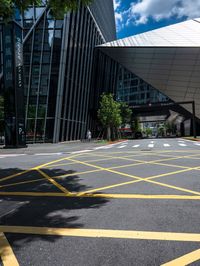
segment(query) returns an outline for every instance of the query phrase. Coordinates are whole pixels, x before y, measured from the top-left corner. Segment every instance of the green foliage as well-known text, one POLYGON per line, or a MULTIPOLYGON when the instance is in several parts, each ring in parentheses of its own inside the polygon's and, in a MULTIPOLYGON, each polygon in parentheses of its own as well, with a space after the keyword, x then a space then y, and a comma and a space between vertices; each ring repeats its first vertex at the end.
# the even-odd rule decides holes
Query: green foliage
POLYGON ((133 132, 141 132, 141 127, 139 122, 139 118, 137 117, 135 117, 131 124, 131 128, 133 132))
POLYGON ((147 128, 146 127, 145 132, 148 138, 149 135, 152 135, 152 129, 151 128, 147 128))
POLYGON ((110 126, 111 127, 118 127, 120 126, 122 121, 121 116, 120 104, 118 102, 114 101, 113 96, 112 94, 107 94, 103 93, 101 97, 100 106, 99 110, 98 111, 98 117, 104 127, 110 126))
POLYGON ((79 1, 75 0, 49 0, 48 2, 50 9, 51 7, 52 14, 55 18, 60 19, 62 19, 65 13, 71 10, 77 11, 76 10, 80 7, 81 3, 83 5, 88 5, 93 1, 91 0, 80 0, 80 4, 79 5, 79 1))
POLYGON ((98 117, 103 126, 103 127, 107 128, 107 139, 110 140, 111 134, 111 129, 115 129, 119 127, 121 124, 122 123, 121 114, 120 104, 113 99, 113 95, 111 94, 107 94, 103 93, 101 96, 100 105, 100 107, 98 111, 98 117))
POLYGON ((132 109, 130 108, 129 107, 126 103, 122 102, 121 104, 120 102, 121 116, 122 120, 122 124, 126 124, 131 122, 132 113, 132 109))
POLYGON ((169 123, 171 122, 166 122, 165 125, 166 131, 169 133, 174 133, 176 130, 176 126, 173 122, 169 123))
POLYGON ((160 126, 158 129, 158 133, 160 136, 164 136, 165 132, 165 130, 164 126, 160 126))
MULTIPOLYGON (((18 8, 21 12, 27 10, 29 6, 33 5, 38 6, 42 5, 42 0, 0 0, 0 17, 4 19, 3 20, 7 21, 12 18, 12 17, 14 13, 14 7, 18 8)), ((76 10, 80 7, 81 3, 82 5, 86 5, 90 4, 93 0, 79 0, 81 1, 73 0, 47 0, 46 2, 47 4, 51 10, 52 14, 55 18, 59 19, 63 18, 64 14, 68 11, 72 10, 76 10)))

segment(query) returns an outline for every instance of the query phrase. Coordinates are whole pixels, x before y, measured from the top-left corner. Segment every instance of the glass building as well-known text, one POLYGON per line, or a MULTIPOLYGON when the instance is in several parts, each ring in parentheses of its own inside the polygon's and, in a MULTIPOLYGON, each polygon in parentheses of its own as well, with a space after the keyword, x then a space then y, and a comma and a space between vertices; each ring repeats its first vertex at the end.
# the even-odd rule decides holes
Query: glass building
MULTIPOLYGON (((189 88, 183 99, 175 95, 182 93, 182 89, 173 90, 180 80, 179 71, 180 66, 185 67, 183 63, 173 64, 177 69, 171 71, 172 62, 179 62, 179 54, 182 61, 182 49, 178 48, 176 53, 176 43, 166 49, 165 38, 158 46, 156 40, 152 43, 148 41, 153 37, 147 34, 147 38, 132 37, 124 40, 114 41, 116 37, 116 31, 113 4, 113 0, 94 0, 92 5, 80 8, 77 12, 69 12, 65 15, 63 20, 54 20, 46 5, 38 7, 31 6, 27 11, 21 14, 16 10, 15 15, 15 21, 22 29, 24 83, 23 96, 17 102, 24 106, 24 110, 26 134, 26 142, 30 143, 37 142, 56 142, 81 139, 85 138, 88 128, 94 133, 97 126, 97 111, 99 104, 99 96, 104 92, 111 92, 115 94, 117 100, 126 102, 131 106, 142 105, 159 102, 167 103, 171 100, 176 101, 189 99, 189 88), (147 43, 143 43, 145 39, 147 43)), ((3 49, 4 37, 2 33, 2 26, 0 23, 0 97, 5 88, 5 81, 6 65, 3 58, 5 53, 3 49)), ((193 49, 189 46, 188 53, 193 53, 193 49)), ((159 30, 165 37, 165 31, 159 30)), ((3 122, 0 117, 1 129, 3 122)))
MULTIPOLYGON (((113 4, 113 0, 95 0, 92 6, 82 7, 76 12, 70 12, 66 14, 63 20, 54 20, 46 6, 37 7, 31 7, 21 15, 16 10, 15 19, 23 27, 23 50, 24 72, 24 93, 25 115, 26 137, 26 142, 54 142, 79 139, 84 138, 87 130, 92 124, 91 106, 94 102, 90 100, 94 92, 93 80, 95 46, 115 39, 116 35, 113 4)), ((3 51, 1 43, 0 56, 3 51)), ((1 81, 1 90, 4 84, 1 81)), ((0 71, 0 76, 2 72, 2 65, 0 71)))
POLYGON ((124 68, 120 66, 119 68, 117 85, 116 94, 116 99, 120 101, 125 102, 129 104, 129 106, 144 105, 152 103, 166 103, 171 101, 169 98, 147 83, 142 79, 137 76, 124 68))

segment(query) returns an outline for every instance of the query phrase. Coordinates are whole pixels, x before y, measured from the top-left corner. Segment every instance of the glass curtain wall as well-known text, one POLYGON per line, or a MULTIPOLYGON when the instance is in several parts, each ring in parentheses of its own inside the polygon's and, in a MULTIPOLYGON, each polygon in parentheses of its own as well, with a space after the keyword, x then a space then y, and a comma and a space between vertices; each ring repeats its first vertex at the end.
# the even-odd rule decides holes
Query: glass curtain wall
POLYGON ((25 90, 24 95, 25 95, 26 111, 26 126, 27 142, 39 142, 52 141, 52 133, 55 114, 55 100, 57 88, 57 84, 59 69, 60 55, 62 35, 63 25, 63 21, 55 21, 44 7, 34 8, 36 7, 32 7, 24 13, 22 22, 24 29, 24 78, 25 82, 24 86, 25 90), (47 126, 51 131, 46 133, 47 126))
POLYGON ((79 139, 84 138, 87 130, 91 122, 91 117, 89 113, 89 105, 91 94, 91 86, 93 66, 94 50, 95 46, 103 43, 104 39, 88 8, 82 6, 79 11, 67 14, 67 19, 61 20, 54 20, 45 7, 38 8, 32 7, 22 15, 22 21, 24 28, 24 66, 25 88, 26 116, 26 122, 27 142, 53 142, 79 139), (58 113, 58 97, 61 97, 61 111, 58 113), (63 82, 60 82, 62 72, 64 68, 64 77, 63 82), (58 131, 58 138, 54 139, 55 131, 58 131), (60 122, 55 124, 55 117, 60 122), (62 95, 58 94, 62 91, 62 95))
POLYGON ((3 41, 2 32, 2 26, 0 23, 0 145, 4 143, 4 112, 3 95, 3 64, 3 46, 2 39, 3 41))
POLYGON ((167 102, 171 101, 168 97, 163 94, 140 78, 134 74, 124 68, 120 66, 117 84, 117 100, 121 101, 126 102, 131 106, 148 104, 150 103, 167 102))

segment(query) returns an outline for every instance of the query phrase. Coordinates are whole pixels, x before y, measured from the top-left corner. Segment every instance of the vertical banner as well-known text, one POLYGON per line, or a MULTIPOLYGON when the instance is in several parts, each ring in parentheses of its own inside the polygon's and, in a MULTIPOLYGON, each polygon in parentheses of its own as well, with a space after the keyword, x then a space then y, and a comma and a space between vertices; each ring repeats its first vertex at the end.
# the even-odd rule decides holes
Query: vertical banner
POLYGON ((5 113, 5 148, 14 147, 24 147, 26 144, 25 136, 24 101, 23 73, 23 64, 22 33, 22 29, 19 25, 14 22, 11 22, 3 26, 3 62, 4 84, 4 91, 5 113))

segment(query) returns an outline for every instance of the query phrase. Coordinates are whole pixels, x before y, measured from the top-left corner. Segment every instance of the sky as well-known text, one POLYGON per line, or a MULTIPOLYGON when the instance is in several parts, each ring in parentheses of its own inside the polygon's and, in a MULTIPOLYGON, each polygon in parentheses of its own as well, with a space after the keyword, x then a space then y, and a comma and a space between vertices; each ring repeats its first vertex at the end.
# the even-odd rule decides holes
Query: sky
POLYGON ((117 31, 117 35, 118 39, 134 35, 140 33, 158 28, 179 22, 194 18, 200 17, 200 0, 113 0, 115 12, 115 16, 117 31))

